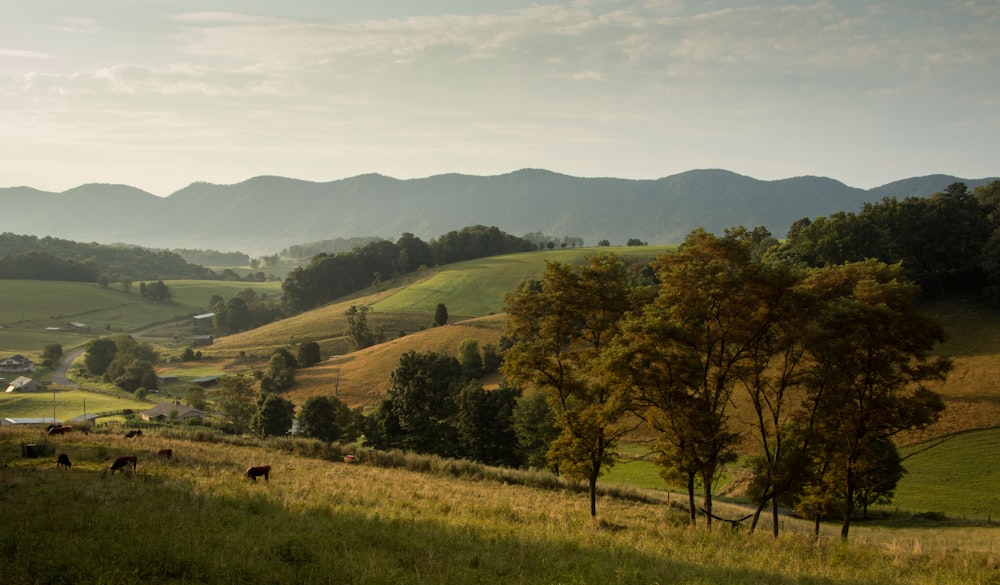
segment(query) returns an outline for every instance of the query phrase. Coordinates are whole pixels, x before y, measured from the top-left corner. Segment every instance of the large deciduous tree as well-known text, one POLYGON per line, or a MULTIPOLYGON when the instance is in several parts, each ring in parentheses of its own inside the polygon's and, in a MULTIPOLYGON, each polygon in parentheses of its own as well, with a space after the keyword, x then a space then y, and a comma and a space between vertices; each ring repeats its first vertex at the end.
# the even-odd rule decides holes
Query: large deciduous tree
POLYGON ((234 432, 238 434, 245 432, 249 427, 251 419, 257 410, 256 402, 257 392, 255 388, 255 382, 252 377, 241 375, 227 375, 219 379, 219 389, 216 395, 216 403, 219 411, 228 421, 232 426, 234 432))
POLYGON ((589 257, 586 265, 577 267, 557 262, 547 262, 542 282, 527 282, 505 298, 505 309, 508 315, 505 335, 514 342, 505 352, 502 370, 506 378, 519 387, 545 389, 560 433, 550 448, 549 456, 560 472, 571 478, 586 481, 589 487, 591 516, 596 517, 596 484, 605 467, 613 465, 617 455, 614 447, 632 426, 626 417, 630 404, 627 388, 613 382, 603 363, 604 353, 619 330, 621 319, 632 306, 627 271, 622 261, 612 253, 589 257))
POLYGON ((276 394, 261 394, 258 399, 256 412, 252 416, 250 422, 251 429, 258 437, 263 438, 271 436, 284 436, 290 431, 294 415, 294 405, 288 400, 276 394))
POLYGON ((891 460, 876 455, 885 451, 885 441, 904 431, 924 428, 937 420, 944 407, 941 397, 926 387, 926 382, 943 380, 951 366, 950 360, 931 353, 944 338, 944 332, 938 323, 917 311, 914 304, 918 291, 916 286, 902 279, 902 267, 873 260, 813 270, 804 283, 817 296, 818 302, 805 343, 810 366, 806 381, 808 391, 807 408, 803 413, 814 432, 815 451, 827 454, 822 461, 826 476, 835 478, 834 486, 841 501, 843 520, 841 535, 846 538, 861 495, 871 484, 871 477, 885 468, 872 463, 891 460))

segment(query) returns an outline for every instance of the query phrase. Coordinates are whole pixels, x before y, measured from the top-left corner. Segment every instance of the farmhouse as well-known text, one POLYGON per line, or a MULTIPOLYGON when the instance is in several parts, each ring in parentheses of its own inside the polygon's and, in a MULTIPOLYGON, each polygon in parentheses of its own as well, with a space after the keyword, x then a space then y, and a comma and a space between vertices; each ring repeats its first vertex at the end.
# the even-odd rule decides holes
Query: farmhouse
POLYGON ((14 392, 27 392, 44 390, 45 388, 44 384, 36 380, 33 380, 24 376, 20 376, 8 384, 5 392, 9 393, 14 392))
POLYGON ((183 405, 178 402, 165 402, 157 405, 141 414, 142 418, 147 421, 154 421, 164 422, 170 420, 186 421, 194 419, 202 420, 205 416, 205 412, 183 405))
POLYGON ((35 363, 19 354, 13 356, 0 360, 0 371, 7 372, 13 372, 17 373, 24 372, 35 371, 35 363))

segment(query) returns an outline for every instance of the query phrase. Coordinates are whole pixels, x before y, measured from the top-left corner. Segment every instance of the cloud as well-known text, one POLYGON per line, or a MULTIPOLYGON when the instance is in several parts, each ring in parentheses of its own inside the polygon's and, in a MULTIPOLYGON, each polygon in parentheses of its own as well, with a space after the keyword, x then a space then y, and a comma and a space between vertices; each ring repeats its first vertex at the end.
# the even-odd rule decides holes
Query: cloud
POLYGON ((62 20, 62 24, 51 27, 54 30, 74 34, 92 35, 102 32, 102 29, 98 22, 92 19, 81 17, 67 17, 62 20))
POLYGON ((31 50, 7 49, 0 49, 0 57, 6 57, 30 59, 53 59, 52 55, 44 52, 31 50))

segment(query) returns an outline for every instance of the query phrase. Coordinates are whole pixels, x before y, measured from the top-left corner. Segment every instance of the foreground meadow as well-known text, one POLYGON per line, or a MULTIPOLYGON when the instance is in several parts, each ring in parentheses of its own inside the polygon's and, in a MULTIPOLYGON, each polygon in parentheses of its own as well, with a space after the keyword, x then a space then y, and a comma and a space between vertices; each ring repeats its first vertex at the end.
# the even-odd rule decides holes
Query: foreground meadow
POLYGON ((434 583, 784 583, 843 584, 1000 583, 996 555, 899 544, 845 543, 825 537, 815 540, 792 528, 776 541, 766 534, 685 528, 682 513, 663 503, 647 503, 604 497, 598 504, 599 521, 590 521, 584 497, 570 490, 546 490, 508 483, 355 464, 279 452, 280 444, 198 442, 151 433, 137 441, 99 433, 66 435, 53 446, 73 459, 72 469, 56 469, 55 458, 21 459, 19 442, 39 439, 38 431, 0 430, 0 509, 5 524, 0 536, 0 559, 4 583, 434 583), (136 474, 106 473, 110 461, 124 453, 136 453, 139 463, 136 474), (270 482, 252 482, 240 476, 247 465, 273 465, 270 482), (157 458, 157 449, 172 447, 174 459, 157 458))

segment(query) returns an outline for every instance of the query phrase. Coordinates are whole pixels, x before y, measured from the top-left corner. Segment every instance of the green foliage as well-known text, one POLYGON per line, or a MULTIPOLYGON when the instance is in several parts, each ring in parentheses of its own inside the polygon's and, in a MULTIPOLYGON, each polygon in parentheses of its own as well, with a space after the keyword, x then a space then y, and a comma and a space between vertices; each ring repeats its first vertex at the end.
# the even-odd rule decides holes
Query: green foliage
POLYGON ((253 378, 241 375, 227 375, 219 379, 219 388, 216 393, 215 400, 219 413, 231 424, 233 429, 237 434, 245 432, 249 427, 251 419, 257 411, 256 400, 257 394, 253 378))
POLYGON ((276 394, 270 393, 262 393, 258 399, 256 411, 251 418, 250 427, 252 432, 261 438, 272 436, 284 436, 290 431, 294 415, 294 405, 288 400, 276 394))
POLYGON ((505 386, 495 390, 487 391, 477 382, 472 381, 465 385, 456 397, 457 411, 454 423, 462 446, 462 456, 488 465, 519 466, 521 461, 513 424, 513 412, 520 393, 511 387, 505 386))
POLYGON ((63 354, 62 344, 54 343, 52 344, 47 344, 43 349, 42 354, 42 358, 54 362, 62 358, 63 354))
POLYGON ((347 321, 347 328, 345 332, 352 350, 356 350, 363 349, 384 341, 384 337, 381 332, 377 333, 373 332, 368 325, 366 316, 369 309, 367 306, 356 306, 352 305, 345 314, 347 321))
POLYGON ((435 310, 434 317, 434 326, 442 326, 446 324, 448 320, 449 315, 446 306, 442 303, 438 303, 435 310))
POLYGON ((334 396, 314 396, 307 399, 299 411, 297 417, 302 435, 328 442, 338 441, 345 442, 351 442, 357 439, 363 423, 360 412, 351 411, 344 403, 334 396))
POLYGON ((560 431, 555 422, 555 416, 547 400, 545 390, 534 390, 523 394, 517 402, 512 413, 512 424, 516 437, 521 460, 528 466, 541 469, 549 466, 548 453, 551 445, 558 436, 560 431))
POLYGON ((512 383, 524 388, 545 390, 561 433, 551 447, 550 457, 561 473, 571 478, 587 481, 590 489, 590 516, 596 516, 596 486, 603 467, 613 465, 616 458, 615 445, 632 426, 625 422, 629 405, 626 387, 614 382, 604 364, 608 344, 617 333, 621 319, 632 307, 628 284, 628 274, 622 261, 612 253, 588 257, 588 264, 577 268, 557 262, 548 262, 542 283, 527 282, 506 297, 505 310, 508 316, 504 334, 514 342, 504 353, 503 374, 512 383))
POLYGON ((299 344, 296 359, 298 366, 304 368, 311 366, 320 362, 322 358, 320 351, 320 345, 314 341, 307 341, 299 344))
POLYGON ((192 408, 203 411, 206 411, 208 406, 205 389, 201 386, 197 384, 188 384, 185 389, 184 400, 186 404, 192 408))
POLYGON ((459 342, 458 349, 458 360, 462 368, 463 374, 468 378, 472 379, 479 378, 484 372, 483 360, 479 350, 478 341, 473 338, 467 338, 459 342))
POLYGON ((294 384, 295 378, 295 371, 297 367, 297 363, 295 358, 287 348, 279 348, 270 356, 268 367, 261 379, 261 390, 266 393, 277 392, 288 389, 294 384))

